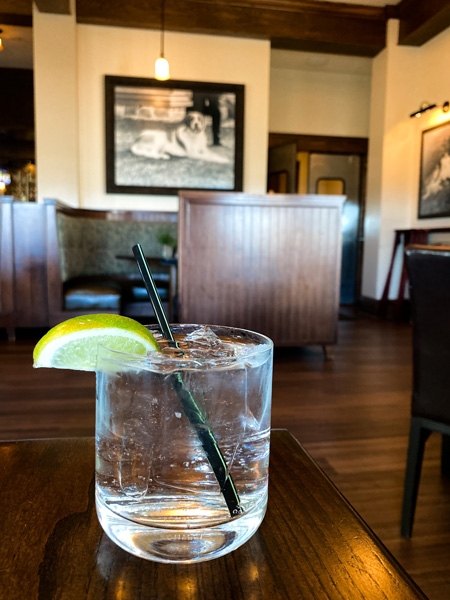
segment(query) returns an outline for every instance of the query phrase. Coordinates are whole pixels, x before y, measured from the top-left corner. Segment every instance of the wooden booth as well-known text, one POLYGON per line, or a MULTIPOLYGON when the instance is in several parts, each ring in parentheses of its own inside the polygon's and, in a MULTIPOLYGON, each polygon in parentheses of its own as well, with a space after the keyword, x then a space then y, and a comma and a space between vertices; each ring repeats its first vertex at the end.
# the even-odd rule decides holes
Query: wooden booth
POLYGON ((9 340, 14 340, 16 328, 47 328, 74 316, 95 313, 114 313, 145 319, 154 315, 132 252, 132 246, 137 243, 141 244, 152 267, 165 309, 172 318, 176 283, 176 261, 164 259, 163 245, 157 241, 160 233, 170 231, 176 241, 178 215, 174 212, 102 210, 92 210, 71 208, 48 198, 43 203, 14 201, 4 196, 0 201, 0 327, 6 328, 9 340))
POLYGON ((236 193, 180 192, 178 245, 179 259, 179 307, 181 322, 218 324, 240 327, 266 334, 279 346, 299 346, 317 344, 325 347, 337 343, 337 331, 341 261, 341 214, 345 196, 295 195, 259 195, 236 193))

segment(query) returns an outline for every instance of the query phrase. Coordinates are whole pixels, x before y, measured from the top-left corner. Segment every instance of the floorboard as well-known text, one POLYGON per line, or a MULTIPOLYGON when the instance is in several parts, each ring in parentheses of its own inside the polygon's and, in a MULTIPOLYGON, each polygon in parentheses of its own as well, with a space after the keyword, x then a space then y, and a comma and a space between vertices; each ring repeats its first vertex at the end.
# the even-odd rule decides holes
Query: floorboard
MULTIPOLYGON (((413 536, 408 542, 399 536, 401 505, 408 433, 411 383, 411 329, 408 324, 366 319, 340 321, 339 338, 333 361, 325 361, 321 348, 276 349, 274 371, 272 426, 287 428, 294 434, 355 508, 432 600, 450 599, 450 482, 441 478, 439 464, 440 438, 434 433, 427 444, 413 536)), ((36 340, 27 335, 21 335, 15 344, 0 339, 0 439, 14 439, 92 435, 94 430, 95 379, 93 374, 32 368, 32 349, 36 340)))

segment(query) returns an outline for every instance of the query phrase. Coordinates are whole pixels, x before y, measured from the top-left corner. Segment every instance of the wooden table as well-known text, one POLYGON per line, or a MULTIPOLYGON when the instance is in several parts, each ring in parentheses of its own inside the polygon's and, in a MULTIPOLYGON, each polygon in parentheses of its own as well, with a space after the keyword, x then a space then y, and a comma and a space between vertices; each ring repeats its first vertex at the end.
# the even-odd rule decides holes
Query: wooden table
POLYGON ((241 548, 219 559, 193 565, 168 565, 146 561, 130 555, 112 543, 102 531, 96 516, 94 500, 94 439, 80 438, 7 442, 0 443, 0 504, 1 508, 0 587, 2 600, 236 600, 285 599, 396 600, 427 598, 293 437, 286 430, 274 430, 272 434, 268 512, 258 532, 241 548))

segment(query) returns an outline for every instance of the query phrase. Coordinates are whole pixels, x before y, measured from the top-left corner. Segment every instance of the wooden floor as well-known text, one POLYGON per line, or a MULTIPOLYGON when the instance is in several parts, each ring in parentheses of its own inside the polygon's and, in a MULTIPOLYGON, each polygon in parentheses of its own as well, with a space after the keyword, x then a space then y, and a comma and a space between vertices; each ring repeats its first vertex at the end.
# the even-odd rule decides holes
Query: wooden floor
MULTIPOLYGON (((440 438, 434 433, 427 444, 413 537, 410 541, 401 539, 399 533, 400 512, 409 422, 411 375, 411 328, 406 324, 363 319, 340 321, 339 341, 333 361, 324 361, 321 348, 279 349, 275 354, 272 426, 289 429, 301 442, 345 496, 432 600, 442 600, 450 597, 450 482, 442 479, 439 472, 440 438)), ((23 336, 15 344, 0 339, 0 439, 11 439, 92 435, 94 431, 94 409, 95 381, 94 374, 52 370, 33 370, 31 354, 35 339, 27 339, 23 336)))

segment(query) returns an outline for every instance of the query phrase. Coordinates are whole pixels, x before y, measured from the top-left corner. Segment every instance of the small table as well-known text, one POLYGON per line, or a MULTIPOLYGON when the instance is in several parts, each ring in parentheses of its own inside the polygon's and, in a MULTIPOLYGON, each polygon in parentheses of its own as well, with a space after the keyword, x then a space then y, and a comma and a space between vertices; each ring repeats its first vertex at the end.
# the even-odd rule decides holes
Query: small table
MULTIPOLYGON (((176 258, 152 257, 146 257, 146 260, 150 268, 155 267, 164 267, 167 271, 169 279, 168 292, 168 313, 169 321, 173 323, 174 313, 174 301, 177 291, 177 266, 178 262, 176 258)), ((127 260, 136 263, 135 255, 116 255, 116 258, 120 260, 127 260)))
POLYGON ((0 588, 6 600, 28 600, 134 600, 327 599, 427 599, 422 592, 295 439, 285 430, 272 430, 268 512, 260 528, 248 542, 234 552, 216 560, 192 565, 170 565, 146 561, 130 555, 111 542, 101 529, 95 512, 94 495, 94 440, 90 438, 51 439, 0 443, 0 504, 3 523, 0 550, 0 588))

